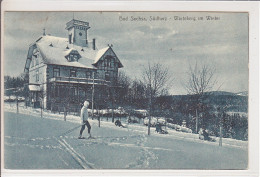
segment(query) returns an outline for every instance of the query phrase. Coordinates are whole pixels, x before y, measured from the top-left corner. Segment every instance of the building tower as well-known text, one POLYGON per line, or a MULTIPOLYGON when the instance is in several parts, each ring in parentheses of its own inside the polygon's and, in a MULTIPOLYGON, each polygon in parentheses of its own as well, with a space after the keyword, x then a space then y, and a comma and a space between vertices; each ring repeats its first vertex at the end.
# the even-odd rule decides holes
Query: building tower
POLYGON ((88 22, 81 21, 73 19, 67 23, 66 24, 66 28, 64 29, 68 30, 68 39, 70 44, 73 44, 84 47, 88 47, 88 44, 87 31, 90 27, 88 22))

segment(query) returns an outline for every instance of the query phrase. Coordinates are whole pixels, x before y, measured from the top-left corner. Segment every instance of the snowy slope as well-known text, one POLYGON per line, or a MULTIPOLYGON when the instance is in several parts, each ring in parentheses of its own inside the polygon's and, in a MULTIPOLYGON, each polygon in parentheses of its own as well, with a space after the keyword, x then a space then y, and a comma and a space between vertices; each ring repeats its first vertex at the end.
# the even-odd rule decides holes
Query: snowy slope
MULTIPOLYGON (((117 127, 111 122, 111 118, 107 123, 106 118, 102 119, 100 128, 99 129, 97 120, 89 120, 92 127, 92 135, 97 139, 85 140, 77 140, 79 128, 71 132, 63 134, 69 130, 79 126, 79 117, 71 115, 67 115, 67 121, 63 121, 63 115, 55 114, 48 112, 43 113, 43 118, 40 117, 40 110, 20 107, 19 114, 15 113, 16 109, 13 105, 5 104, 5 128, 4 132, 5 144, 5 167, 12 169, 71 169, 90 169, 182 169, 245 169, 247 166, 247 142, 228 139, 223 139, 223 147, 219 147, 217 142, 212 142, 202 141, 198 139, 198 135, 194 134, 178 132, 174 130, 166 129, 170 133, 166 135, 156 133, 154 128, 151 128, 151 136, 147 136, 147 127, 141 124, 128 124, 126 128, 117 127)), ((83 135, 87 135, 86 129, 83 135)))

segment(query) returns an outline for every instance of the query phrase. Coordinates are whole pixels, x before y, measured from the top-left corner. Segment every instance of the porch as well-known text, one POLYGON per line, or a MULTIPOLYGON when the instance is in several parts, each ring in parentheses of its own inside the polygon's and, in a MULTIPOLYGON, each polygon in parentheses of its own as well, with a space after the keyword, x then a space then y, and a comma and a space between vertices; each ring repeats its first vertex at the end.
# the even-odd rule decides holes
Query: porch
POLYGON ((109 94, 110 82, 103 80, 98 79, 94 79, 94 84, 93 79, 83 78, 74 78, 58 77, 54 77, 56 78, 51 78, 47 84, 46 98, 47 98, 46 104, 46 108, 53 111, 63 112, 63 109, 70 110, 74 110, 71 112, 78 112, 78 108, 82 108, 82 104, 85 100, 89 100, 92 105, 92 96, 93 94, 94 107, 100 106, 105 107, 109 94))
POLYGON ((49 78, 48 82, 51 83, 65 83, 78 84, 91 85, 95 84, 93 85, 102 85, 107 86, 111 85, 111 82, 109 81, 104 80, 100 79, 86 78, 69 77, 62 77, 58 76, 58 77, 49 78))

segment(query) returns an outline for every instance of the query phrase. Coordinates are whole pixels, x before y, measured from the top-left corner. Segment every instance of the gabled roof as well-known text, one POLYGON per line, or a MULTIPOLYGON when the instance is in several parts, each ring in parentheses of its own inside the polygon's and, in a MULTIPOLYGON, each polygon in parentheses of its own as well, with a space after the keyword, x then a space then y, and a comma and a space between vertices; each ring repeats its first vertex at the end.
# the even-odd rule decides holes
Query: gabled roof
POLYGON ((35 43, 41 54, 45 63, 50 64, 55 64, 60 65, 71 66, 89 68, 96 68, 91 64, 93 64, 99 61, 99 60, 105 53, 109 48, 110 47, 107 47, 103 49, 98 50, 94 50, 93 51, 92 46, 88 47, 83 47, 72 44, 69 44, 68 40, 67 38, 63 38, 51 36, 43 36, 38 40, 35 43), (79 62, 69 62, 65 57, 72 51, 77 51, 81 57, 78 61, 79 62))
POLYGON ((92 64, 96 64, 99 60, 106 52, 109 48, 110 47, 105 47, 107 48, 100 49, 97 53, 95 57, 94 63, 92 64))
POLYGON ((104 48, 100 50, 99 50, 97 54, 94 62, 93 65, 96 65, 101 58, 102 57, 110 50, 110 52, 112 52, 119 64, 119 68, 123 67, 122 63, 120 61, 116 55, 111 47, 110 46, 105 48, 104 48))

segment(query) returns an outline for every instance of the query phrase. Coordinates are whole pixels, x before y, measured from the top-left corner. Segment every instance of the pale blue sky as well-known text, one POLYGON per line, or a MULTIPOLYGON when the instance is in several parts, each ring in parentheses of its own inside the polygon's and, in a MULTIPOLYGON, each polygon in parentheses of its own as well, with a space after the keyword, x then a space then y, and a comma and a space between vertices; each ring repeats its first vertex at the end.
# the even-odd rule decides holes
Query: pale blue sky
MULTIPOLYGON (((143 66, 149 62, 159 62, 168 66, 171 74, 174 78, 174 83, 170 91, 173 94, 186 94, 182 84, 187 78, 186 73, 190 64, 201 63, 214 64, 217 72, 218 83, 223 85, 220 90, 233 92, 248 91, 248 13, 233 13, 179 12, 147 12, 143 13, 139 12, 87 12, 74 12, 74 18, 79 20, 88 21, 91 27, 88 32, 89 41, 96 37, 98 49, 113 43, 113 48, 124 66, 123 70, 132 78, 140 78, 143 66), (174 20, 175 16, 182 17, 203 17, 203 20, 174 20), (150 21, 150 16, 167 18, 167 21, 150 21), (131 16, 138 18, 146 18, 148 21, 131 21, 131 16), (218 17, 218 20, 205 20, 208 15, 214 17, 218 17), (120 17, 128 17, 128 21, 120 21, 120 17)), ((16 76, 23 72, 29 45, 35 41, 42 33, 44 28, 46 28, 46 33, 54 36, 67 37, 67 32, 64 25, 73 18, 73 12, 5 12, 4 25, 4 75, 16 76)))

